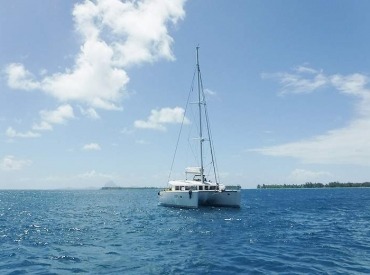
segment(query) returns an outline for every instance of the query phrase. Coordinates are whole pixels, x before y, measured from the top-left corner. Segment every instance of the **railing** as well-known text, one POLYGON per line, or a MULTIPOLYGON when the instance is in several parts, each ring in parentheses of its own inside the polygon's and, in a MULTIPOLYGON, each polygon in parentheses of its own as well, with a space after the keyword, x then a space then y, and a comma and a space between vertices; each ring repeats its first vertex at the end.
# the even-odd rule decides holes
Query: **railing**
POLYGON ((239 185, 226 185, 225 187, 225 191, 237 191, 241 189, 241 186, 239 185))

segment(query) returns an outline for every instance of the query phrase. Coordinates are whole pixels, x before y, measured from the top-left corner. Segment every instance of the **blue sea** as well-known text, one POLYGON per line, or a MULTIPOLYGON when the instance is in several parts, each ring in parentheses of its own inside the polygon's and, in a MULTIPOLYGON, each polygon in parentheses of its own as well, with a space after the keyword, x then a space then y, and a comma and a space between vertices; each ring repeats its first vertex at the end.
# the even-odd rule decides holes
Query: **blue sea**
POLYGON ((324 189, 242 190, 242 205, 241 209, 219 208, 180 209, 157 206, 157 189, 73 191, 0 191, 0 274, 64 274, 77 273, 100 274, 363 274, 370 273, 370 189, 360 188, 324 189))

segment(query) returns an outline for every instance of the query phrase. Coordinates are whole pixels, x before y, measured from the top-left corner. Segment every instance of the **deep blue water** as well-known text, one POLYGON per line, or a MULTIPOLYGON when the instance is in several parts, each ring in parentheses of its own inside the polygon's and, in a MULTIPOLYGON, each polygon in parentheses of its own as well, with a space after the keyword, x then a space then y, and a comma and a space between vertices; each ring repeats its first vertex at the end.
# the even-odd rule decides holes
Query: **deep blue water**
POLYGON ((0 274, 61 274, 70 273, 119 274, 314 274, 355 274, 370 273, 370 189, 343 189, 283 190, 242 190, 242 209, 214 208, 202 208, 193 210, 170 208, 157 206, 157 190, 152 189, 130 190, 61 191, 0 191, 0 274))

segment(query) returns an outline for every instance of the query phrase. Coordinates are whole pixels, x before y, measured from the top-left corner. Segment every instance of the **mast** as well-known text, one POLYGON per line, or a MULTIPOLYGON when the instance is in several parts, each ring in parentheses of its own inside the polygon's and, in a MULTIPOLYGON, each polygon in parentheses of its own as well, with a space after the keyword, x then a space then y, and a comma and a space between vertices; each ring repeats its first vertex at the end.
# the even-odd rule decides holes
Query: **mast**
POLYGON ((203 160, 203 144, 204 138, 203 140, 202 125, 202 109, 201 104, 202 106, 203 102, 201 95, 201 79, 199 61, 199 53, 198 55, 199 50, 199 46, 197 46, 196 49, 196 62, 197 70, 198 98, 199 121, 199 132, 200 152, 200 157, 201 165, 200 169, 201 177, 201 182, 204 183, 204 172, 203 165, 204 167, 203 160))

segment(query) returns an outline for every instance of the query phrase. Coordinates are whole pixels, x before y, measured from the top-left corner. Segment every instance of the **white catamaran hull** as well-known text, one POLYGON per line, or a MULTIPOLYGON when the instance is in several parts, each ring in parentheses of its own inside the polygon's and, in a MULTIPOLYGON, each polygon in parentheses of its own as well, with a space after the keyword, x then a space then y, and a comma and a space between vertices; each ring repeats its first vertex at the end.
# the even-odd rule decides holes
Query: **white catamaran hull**
POLYGON ((169 206, 179 207, 192 208, 198 208, 199 204, 199 192, 192 192, 191 194, 187 191, 160 191, 159 194, 159 203, 160 205, 169 206))
POLYGON ((200 206, 216 206, 235 207, 240 208, 240 190, 222 191, 203 191, 195 190, 190 192, 188 191, 159 191, 159 205, 169 206, 189 208, 197 208, 200 206))
POLYGON ((236 191, 232 190, 233 191, 229 191, 217 192, 211 195, 208 199, 205 205, 218 206, 236 207, 239 208, 240 206, 241 197, 240 195, 240 191, 236 191))

